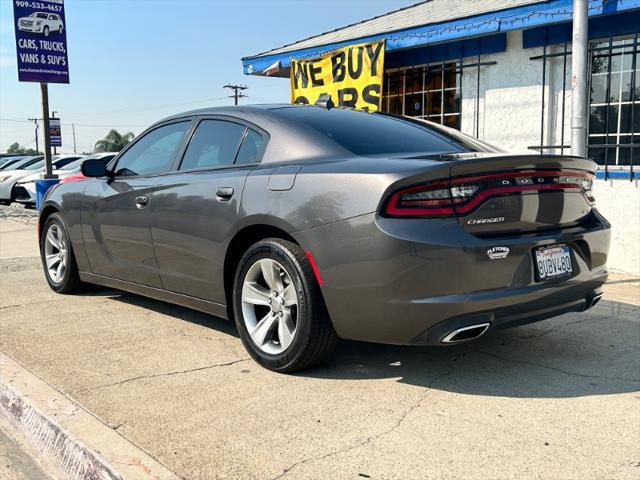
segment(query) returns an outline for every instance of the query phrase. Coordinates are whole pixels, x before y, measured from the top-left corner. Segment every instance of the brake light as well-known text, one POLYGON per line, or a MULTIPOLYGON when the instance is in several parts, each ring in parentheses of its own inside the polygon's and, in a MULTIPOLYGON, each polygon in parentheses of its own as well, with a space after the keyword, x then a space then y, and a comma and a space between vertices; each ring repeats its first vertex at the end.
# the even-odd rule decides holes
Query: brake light
POLYGON ((382 211, 384 215, 410 217, 445 217, 469 213, 490 197, 546 191, 576 191, 582 193, 590 206, 596 203, 592 195, 593 175, 584 171, 523 171, 454 178, 447 181, 439 181, 400 190, 391 194, 382 211))

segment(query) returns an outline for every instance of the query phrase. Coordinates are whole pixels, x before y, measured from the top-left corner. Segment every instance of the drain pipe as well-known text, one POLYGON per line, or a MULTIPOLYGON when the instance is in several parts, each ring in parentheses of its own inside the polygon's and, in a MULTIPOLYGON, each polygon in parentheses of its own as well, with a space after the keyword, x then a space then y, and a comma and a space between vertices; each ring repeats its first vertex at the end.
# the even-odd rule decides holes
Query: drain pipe
POLYGON ((572 99, 571 122, 571 154, 577 156, 586 157, 587 123, 587 102, 588 28, 588 0, 574 0, 573 5, 572 63, 572 99))

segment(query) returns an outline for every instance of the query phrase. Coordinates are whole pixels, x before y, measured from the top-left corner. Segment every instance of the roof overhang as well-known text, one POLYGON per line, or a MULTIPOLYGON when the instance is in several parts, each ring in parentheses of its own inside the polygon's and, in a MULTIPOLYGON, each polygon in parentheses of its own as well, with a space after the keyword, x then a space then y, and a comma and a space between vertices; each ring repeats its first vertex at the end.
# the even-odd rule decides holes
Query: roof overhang
MULTIPOLYGON (((327 52, 356 43, 361 43, 386 39, 386 52, 391 52, 449 42, 467 38, 478 37, 515 30, 520 30, 566 22, 572 20, 573 4, 572 0, 551 0, 449 21, 381 33, 373 33, 368 36, 278 53, 268 53, 242 58, 244 73, 248 75, 266 75, 280 77, 289 77, 289 65, 293 59, 308 59, 317 57, 327 52)), ((589 0, 588 12, 590 17, 623 12, 640 8, 640 0, 589 0)))

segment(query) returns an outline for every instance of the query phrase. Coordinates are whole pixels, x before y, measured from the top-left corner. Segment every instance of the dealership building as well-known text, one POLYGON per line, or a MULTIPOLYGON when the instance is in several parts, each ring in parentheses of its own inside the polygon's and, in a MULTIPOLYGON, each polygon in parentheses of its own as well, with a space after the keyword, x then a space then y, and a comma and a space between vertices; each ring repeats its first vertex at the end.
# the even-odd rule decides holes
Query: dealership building
MULTIPOLYGON (((455 128, 514 153, 571 155, 572 64, 573 2, 569 0, 536 1, 518 0, 430 0, 242 59, 245 74, 289 78, 292 60, 312 59, 344 46, 385 39, 385 48, 382 111, 422 118, 455 128)), ((598 206, 614 225, 611 267, 640 275, 640 192, 638 184, 640 159, 640 0, 587 0, 588 36, 586 92, 587 126, 585 133, 586 153, 599 164, 596 194, 598 206)))

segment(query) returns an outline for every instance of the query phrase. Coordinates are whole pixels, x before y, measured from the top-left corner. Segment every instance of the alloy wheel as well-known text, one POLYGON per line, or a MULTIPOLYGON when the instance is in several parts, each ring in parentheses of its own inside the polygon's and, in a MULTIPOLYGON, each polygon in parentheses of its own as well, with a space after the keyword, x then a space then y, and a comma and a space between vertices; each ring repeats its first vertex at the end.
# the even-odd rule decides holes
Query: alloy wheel
POLYGON ((253 342, 259 349, 269 354, 282 354, 292 343, 297 331, 298 299, 296 290, 290 275, 281 264, 271 258, 263 258, 258 260, 248 269, 243 282, 241 298, 244 323, 253 342))
POLYGON ((60 226, 54 223, 49 228, 46 233, 44 250, 47 272, 52 282, 57 284, 62 282, 68 265, 68 250, 65 236, 60 226))

